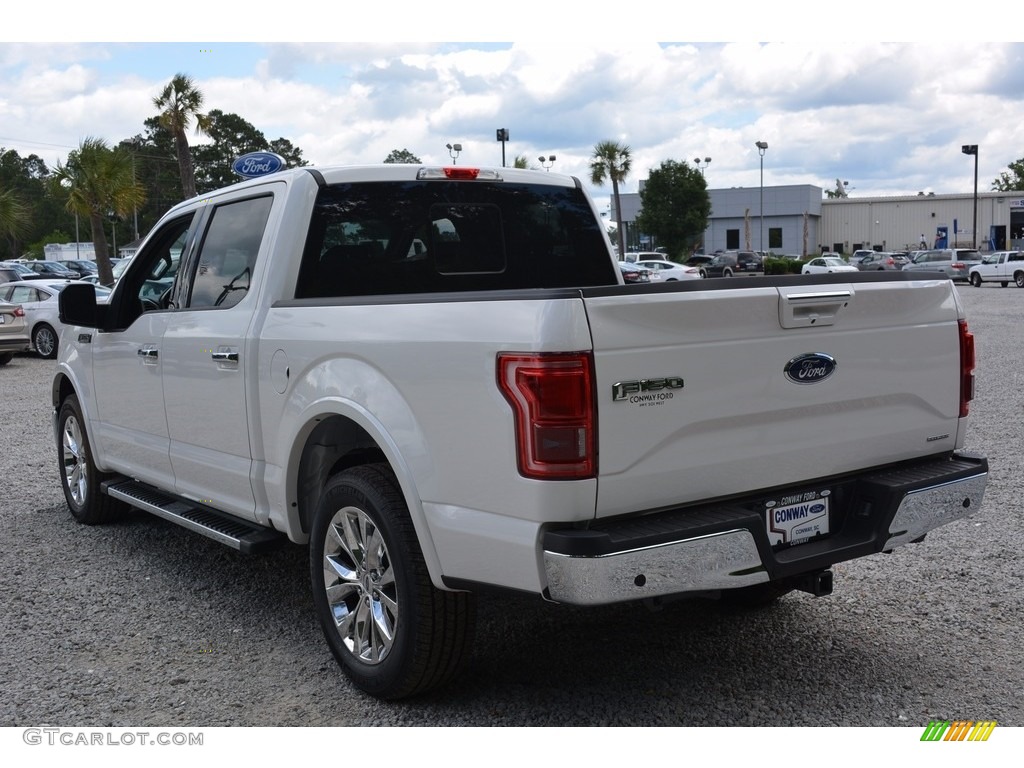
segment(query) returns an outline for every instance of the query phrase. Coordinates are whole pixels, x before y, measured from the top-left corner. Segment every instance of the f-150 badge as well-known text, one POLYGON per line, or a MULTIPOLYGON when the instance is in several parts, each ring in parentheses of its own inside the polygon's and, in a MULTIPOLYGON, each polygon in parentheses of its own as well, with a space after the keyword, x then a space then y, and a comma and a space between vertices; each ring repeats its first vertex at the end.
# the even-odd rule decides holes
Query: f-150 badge
POLYGON ((672 390, 684 388, 684 381, 682 377, 672 376, 666 377, 618 382, 613 385, 612 401, 628 401, 634 403, 661 401, 672 398, 672 390))

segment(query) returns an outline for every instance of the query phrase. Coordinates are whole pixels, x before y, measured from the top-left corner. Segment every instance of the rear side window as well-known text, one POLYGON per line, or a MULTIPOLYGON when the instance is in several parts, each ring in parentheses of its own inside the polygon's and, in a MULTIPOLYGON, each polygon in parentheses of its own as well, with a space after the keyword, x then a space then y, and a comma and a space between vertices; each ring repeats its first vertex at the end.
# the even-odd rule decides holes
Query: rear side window
POLYGON ((496 182, 410 181, 341 184, 322 189, 318 195, 300 269, 296 298, 338 297, 460 291, 574 287, 617 284, 615 266, 609 256, 603 234, 581 189, 496 182))

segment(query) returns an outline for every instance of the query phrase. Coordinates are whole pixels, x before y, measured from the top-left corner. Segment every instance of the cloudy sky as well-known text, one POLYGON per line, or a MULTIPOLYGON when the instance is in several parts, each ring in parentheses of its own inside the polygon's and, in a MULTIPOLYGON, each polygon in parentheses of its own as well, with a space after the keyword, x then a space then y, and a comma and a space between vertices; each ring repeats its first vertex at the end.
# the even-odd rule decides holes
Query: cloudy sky
MULTIPOLYGON (((765 185, 811 183, 831 190, 839 179, 849 182, 851 196, 968 192, 973 188, 973 159, 961 154, 961 144, 980 145, 979 190, 986 190, 1008 163, 1024 156, 1024 45, 968 39, 982 33, 943 17, 938 39, 925 27, 928 14, 891 12, 896 3, 862 3, 840 11, 854 18, 822 22, 823 3, 793 3, 794 12, 813 19, 814 28, 760 27, 758 19, 739 26, 726 16, 664 19, 645 1, 588 4, 589 16, 532 2, 500 5, 449 3, 426 22, 402 12, 396 4, 356 16, 300 1, 287 4, 291 18, 305 19, 299 29, 284 29, 284 22, 210 17, 202 30, 214 40, 195 40, 196 29, 188 28, 179 42, 161 42, 150 24, 123 27, 106 16, 67 26, 86 39, 115 42, 47 41, 55 24, 27 18, 0 33, 18 42, 0 42, 0 146, 38 155, 52 166, 88 135, 115 141, 143 132, 143 121, 156 113, 151 99, 176 72, 188 73, 203 91, 206 108, 238 113, 271 139, 284 136, 300 147, 311 164, 380 162, 394 148, 406 148, 427 162, 449 162, 447 143, 462 143, 458 164, 501 165, 496 128, 509 129, 508 160, 524 154, 534 166, 539 155, 556 155, 554 170, 585 177, 594 144, 608 138, 629 145, 634 161, 627 192, 664 159, 713 158, 706 171, 709 187, 758 186, 760 167, 755 141, 766 141, 765 185), (660 38, 702 37, 736 42, 643 42, 660 38), (363 42, 305 43, 303 37, 354 37, 363 42), (389 42, 379 37, 459 39, 463 42, 389 42), (534 42, 465 42, 520 35, 534 42), (886 37, 912 38, 923 34, 930 39, 907 43, 881 42, 886 37), (756 42, 762 34, 797 40, 774 43, 756 42), (284 42, 245 42, 259 35, 284 42)), ((601 205, 611 190, 590 188, 601 205)), ((266 19, 255 3, 252 19, 266 19)))

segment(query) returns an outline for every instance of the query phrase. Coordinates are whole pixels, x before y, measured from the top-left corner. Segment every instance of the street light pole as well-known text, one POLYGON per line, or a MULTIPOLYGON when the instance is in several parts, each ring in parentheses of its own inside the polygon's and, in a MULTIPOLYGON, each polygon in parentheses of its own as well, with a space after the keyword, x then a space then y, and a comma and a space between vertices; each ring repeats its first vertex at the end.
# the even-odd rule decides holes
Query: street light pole
POLYGON ((975 160, 974 167, 973 216, 972 239, 972 247, 977 249, 977 219, 978 197, 978 145, 962 145, 962 153, 968 155, 973 155, 975 160))
POLYGON ((549 171, 556 159, 556 155, 549 155, 548 157, 540 156, 538 159, 542 166, 547 171, 549 171))
POLYGON ((498 128, 496 131, 496 140, 500 142, 502 146, 502 167, 506 167, 506 156, 505 145, 509 138, 509 130, 506 128, 498 128))
POLYGON ((459 143, 452 144, 451 142, 446 145, 453 162, 453 166, 457 164, 457 159, 462 150, 462 145, 459 143))
POLYGON ((763 159, 768 146, 767 142, 761 141, 757 141, 756 146, 759 152, 760 158, 760 247, 759 249, 763 257, 764 251, 764 218, 763 195, 764 184, 763 183, 763 159))
POLYGON ((703 161, 703 165, 701 165, 701 158, 698 157, 694 159, 695 166, 700 170, 703 178, 704 174, 704 169, 709 165, 711 161, 711 157, 705 157, 703 161))

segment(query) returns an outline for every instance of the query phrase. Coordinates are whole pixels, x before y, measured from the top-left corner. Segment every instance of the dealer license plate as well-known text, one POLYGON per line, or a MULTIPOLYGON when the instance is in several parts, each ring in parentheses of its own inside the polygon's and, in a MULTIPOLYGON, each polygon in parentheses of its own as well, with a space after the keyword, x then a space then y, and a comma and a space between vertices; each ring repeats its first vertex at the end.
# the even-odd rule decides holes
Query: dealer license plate
POLYGON ((766 502, 766 521, 768 538, 772 546, 799 544, 829 533, 830 513, 830 490, 805 492, 781 497, 780 499, 766 502))

